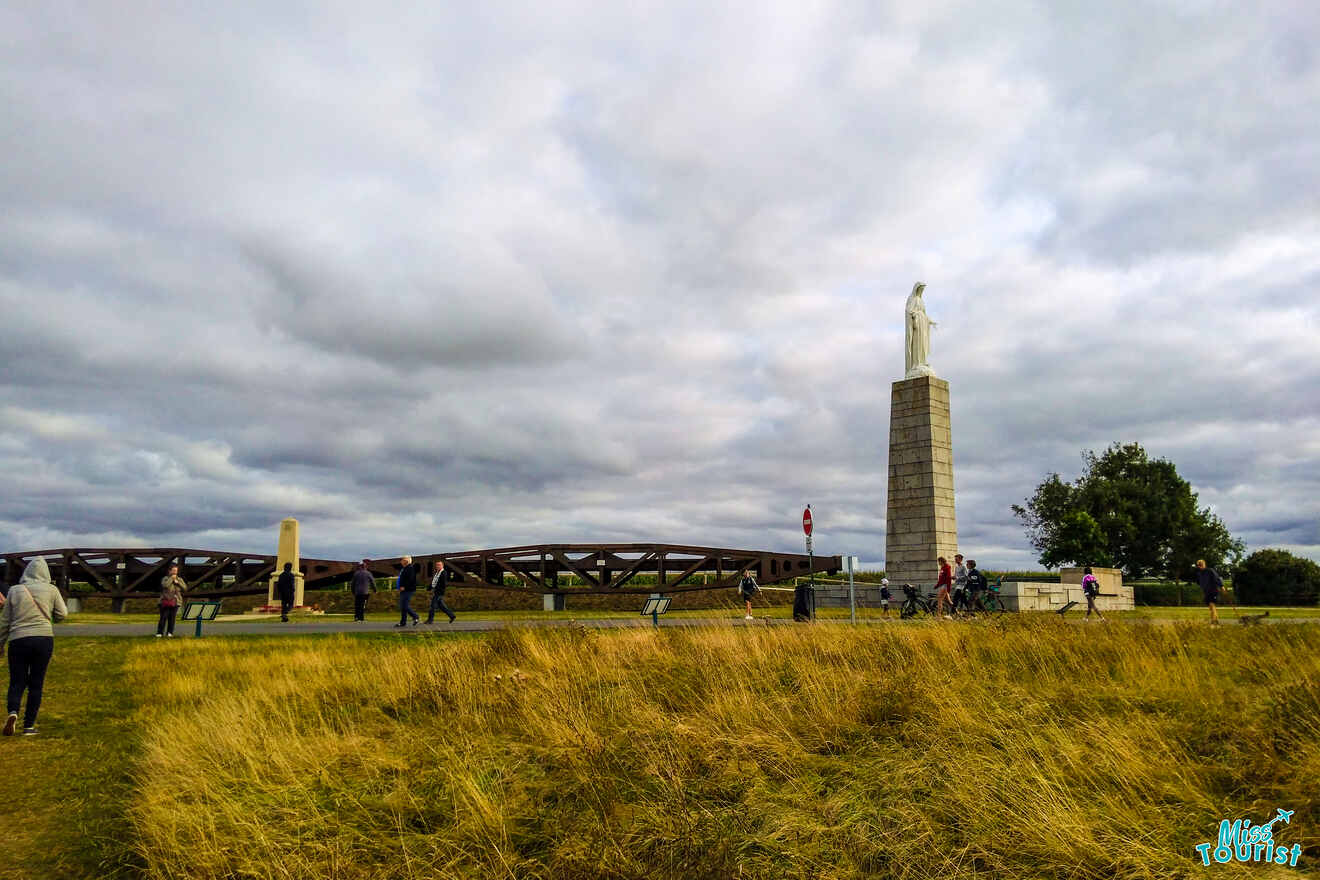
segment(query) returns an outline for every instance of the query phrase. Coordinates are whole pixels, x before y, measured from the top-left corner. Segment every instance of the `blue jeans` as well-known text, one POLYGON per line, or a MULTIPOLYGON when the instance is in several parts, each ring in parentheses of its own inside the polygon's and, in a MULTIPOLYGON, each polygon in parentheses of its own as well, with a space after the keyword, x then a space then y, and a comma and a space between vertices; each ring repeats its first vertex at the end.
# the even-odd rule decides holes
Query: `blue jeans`
POLYGON ((401 615, 400 625, 406 625, 409 617, 415 620, 420 620, 419 615, 411 609, 411 601, 415 592, 413 589, 406 591, 400 591, 399 598, 399 607, 401 615))
POLYGON ((427 621, 428 624, 433 622, 437 608, 445 613, 449 618, 451 622, 456 618, 454 614, 444 601, 443 593, 437 591, 433 591, 431 596, 427 621))

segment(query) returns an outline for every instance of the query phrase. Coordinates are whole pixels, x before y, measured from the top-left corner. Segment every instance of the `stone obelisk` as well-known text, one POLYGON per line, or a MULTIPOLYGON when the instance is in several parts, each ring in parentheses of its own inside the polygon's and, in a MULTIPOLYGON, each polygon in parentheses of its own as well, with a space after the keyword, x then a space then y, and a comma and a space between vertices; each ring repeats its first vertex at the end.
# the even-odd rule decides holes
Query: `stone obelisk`
POLYGON ((948 382, 935 377, 928 363, 930 328, 936 324, 927 317, 922 296, 925 284, 916 284, 905 308, 905 378, 892 384, 890 429, 885 573, 893 588, 908 582, 930 590, 938 575, 937 557, 943 556, 952 564, 957 545, 949 391, 948 382))
POLYGON ((304 603, 304 590, 305 578, 300 570, 299 545, 299 523, 295 518, 289 517, 281 521, 277 549, 277 560, 275 570, 270 577, 268 585, 268 607, 278 607, 280 603, 277 597, 276 586, 279 574, 286 562, 292 564, 295 581, 295 592, 294 607, 301 607, 304 603))

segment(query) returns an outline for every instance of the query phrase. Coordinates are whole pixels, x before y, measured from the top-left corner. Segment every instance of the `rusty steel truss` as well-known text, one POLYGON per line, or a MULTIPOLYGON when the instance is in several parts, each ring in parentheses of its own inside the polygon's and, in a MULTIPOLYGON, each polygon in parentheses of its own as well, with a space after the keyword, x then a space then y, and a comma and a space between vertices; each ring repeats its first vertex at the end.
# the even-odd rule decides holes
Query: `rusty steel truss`
MULTIPOLYGON (((761 584, 771 584, 814 573, 835 574, 843 565, 840 557, 662 544, 629 543, 625 544, 548 544, 412 556, 421 569, 420 586, 427 585, 434 561, 442 559, 455 574, 452 586, 563 594, 679 592, 734 587, 745 569, 752 569, 761 584), (638 582, 643 574, 654 582, 638 582)), ((178 548, 114 549, 67 548, 3 554, 5 586, 17 583, 26 565, 38 556, 47 559, 53 581, 67 593, 70 583, 86 583, 92 590, 79 592, 81 596, 111 598, 119 607, 126 598, 158 596, 160 582, 172 564, 178 564, 191 596, 214 598, 264 593, 276 566, 276 556, 178 548)), ((307 590, 325 589, 349 581, 357 562, 302 558, 299 567, 307 590)), ((401 557, 371 560, 370 570, 376 578, 396 576, 402 566, 401 557)))
MULTIPOLYGON (((158 596, 161 580, 173 564, 180 565, 180 575, 187 583, 190 596, 211 598, 267 592, 267 580, 275 572, 277 556, 179 548, 107 549, 66 548, 62 549, 3 554, 5 587, 18 582, 26 565, 35 558, 46 558, 53 581, 67 594, 71 583, 85 582, 92 590, 78 592, 79 596, 111 598, 119 608, 124 599, 158 596)), ((350 577, 354 563, 302 558, 300 565, 308 580, 314 577, 330 583, 350 577)))

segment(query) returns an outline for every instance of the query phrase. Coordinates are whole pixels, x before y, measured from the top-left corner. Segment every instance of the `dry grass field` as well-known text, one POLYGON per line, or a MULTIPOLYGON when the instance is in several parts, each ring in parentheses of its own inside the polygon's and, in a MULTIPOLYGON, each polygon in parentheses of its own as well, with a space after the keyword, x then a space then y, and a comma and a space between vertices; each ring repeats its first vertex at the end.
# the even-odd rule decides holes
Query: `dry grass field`
MULTIPOLYGON (((121 688, 132 696, 133 745, 124 783, 100 812, 123 816, 123 833, 100 873, 157 878, 625 878, 1298 877, 1320 863, 1320 627, 1209 628, 1201 626, 1064 626, 1051 619, 1013 619, 1004 622, 880 627, 809 626, 612 632, 524 629, 463 638, 221 638, 123 646, 121 688), (1298 868, 1227 865, 1202 868, 1192 847, 1214 837, 1220 818, 1268 818, 1278 806, 1296 811, 1276 837, 1306 847, 1298 868)), ((53 726, 78 724, 69 712, 53 726)))

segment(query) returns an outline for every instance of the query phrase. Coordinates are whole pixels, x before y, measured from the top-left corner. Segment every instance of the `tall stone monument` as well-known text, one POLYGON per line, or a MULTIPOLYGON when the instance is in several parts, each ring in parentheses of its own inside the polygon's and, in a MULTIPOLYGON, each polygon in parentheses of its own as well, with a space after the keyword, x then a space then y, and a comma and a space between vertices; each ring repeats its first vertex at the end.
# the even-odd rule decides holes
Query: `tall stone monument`
POLYGON ((885 574, 894 588, 906 582, 931 588, 938 575, 937 557, 944 556, 952 565, 957 546, 949 388, 948 382, 935 377, 929 364, 930 328, 936 326, 925 313, 923 295, 925 284, 915 284, 905 306, 905 378, 892 384, 891 399, 885 574))
POLYGON ((279 574, 283 571, 283 566, 287 562, 292 564, 295 581, 294 607, 304 606, 304 576, 299 567, 299 524, 295 518, 289 517, 281 521, 277 549, 277 560, 275 570, 269 579, 268 590, 268 608, 280 606, 276 586, 279 574))

